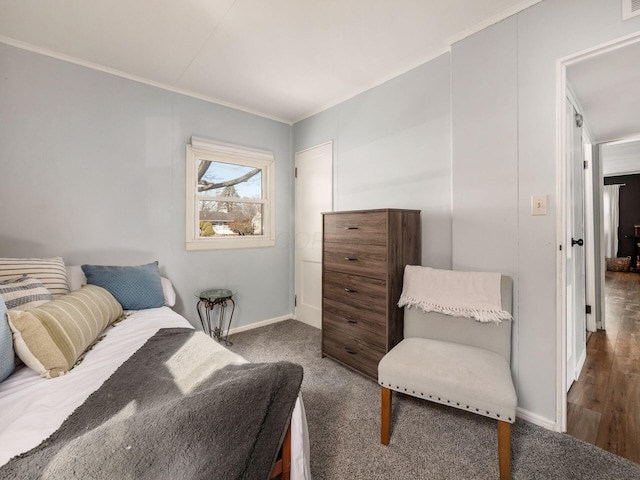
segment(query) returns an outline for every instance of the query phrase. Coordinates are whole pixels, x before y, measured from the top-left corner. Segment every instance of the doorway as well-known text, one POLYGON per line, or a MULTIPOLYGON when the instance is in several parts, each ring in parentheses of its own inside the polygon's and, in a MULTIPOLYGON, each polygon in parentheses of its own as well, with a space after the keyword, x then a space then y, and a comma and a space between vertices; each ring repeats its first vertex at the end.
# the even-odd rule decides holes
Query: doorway
POLYGON ((330 142, 295 153, 295 311, 295 319, 321 329, 322 267, 322 212, 332 211, 332 199, 333 143, 330 142))
MULTIPOLYGON (((619 40, 558 60, 558 173, 559 179, 558 199, 559 203, 558 236, 561 249, 558 254, 558 334, 557 417, 559 430, 567 431, 567 388, 572 372, 568 366, 571 350, 570 325, 573 320, 569 305, 573 302, 568 288, 571 284, 569 280, 571 243, 571 201, 573 194, 569 179, 571 171, 567 159, 568 148, 566 120, 569 110, 564 100, 569 87, 581 108, 585 123, 594 145, 634 135, 640 134, 640 121, 637 117, 637 109, 640 104, 640 91, 639 84, 640 70, 631 59, 640 54, 640 35, 635 34, 619 40)), ((586 203, 586 239, 591 235, 594 250, 592 271, 587 270, 588 285, 595 292, 595 300, 591 307, 593 314, 604 323, 605 303, 605 272, 602 231, 602 173, 598 148, 593 148, 593 186, 586 193, 591 194, 593 199, 586 203)))

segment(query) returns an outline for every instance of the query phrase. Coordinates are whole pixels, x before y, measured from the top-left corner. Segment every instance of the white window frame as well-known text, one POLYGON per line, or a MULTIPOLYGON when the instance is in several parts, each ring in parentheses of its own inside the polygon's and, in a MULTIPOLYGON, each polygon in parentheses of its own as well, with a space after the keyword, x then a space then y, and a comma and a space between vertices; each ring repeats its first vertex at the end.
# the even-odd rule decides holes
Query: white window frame
MULTIPOLYGON (((186 251, 192 251, 270 247, 275 246, 275 160, 272 152, 223 143, 196 137, 191 137, 191 144, 186 145, 186 251), (201 197, 196 187, 198 162, 199 159, 249 166, 262 169, 263 197, 258 201, 252 199, 251 203, 263 203, 263 235, 199 237, 199 201, 201 197)), ((242 199, 234 198, 229 200, 242 202, 242 199)))

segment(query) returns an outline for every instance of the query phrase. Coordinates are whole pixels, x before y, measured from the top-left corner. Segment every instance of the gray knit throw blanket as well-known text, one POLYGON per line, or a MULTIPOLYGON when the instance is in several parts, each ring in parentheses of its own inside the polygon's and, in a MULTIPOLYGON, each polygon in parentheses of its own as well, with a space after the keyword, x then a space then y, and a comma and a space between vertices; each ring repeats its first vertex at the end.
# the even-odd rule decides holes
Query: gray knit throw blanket
POLYGON ((56 432, 36 448, 13 459, 0 469, 0 478, 5 479, 156 479, 268 479, 286 431, 302 381, 302 366, 287 362, 260 364, 229 365, 219 368, 211 368, 211 352, 216 343, 203 334, 189 329, 173 328, 161 330, 128 360, 62 424, 56 432))

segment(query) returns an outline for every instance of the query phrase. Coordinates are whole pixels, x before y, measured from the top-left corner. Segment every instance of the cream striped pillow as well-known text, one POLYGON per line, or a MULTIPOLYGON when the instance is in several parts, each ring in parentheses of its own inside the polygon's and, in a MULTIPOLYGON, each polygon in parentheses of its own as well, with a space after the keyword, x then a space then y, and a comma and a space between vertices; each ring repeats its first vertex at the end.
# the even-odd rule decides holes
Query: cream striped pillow
POLYGON ((55 257, 46 259, 40 258, 0 258, 0 280, 14 279, 25 275, 40 280, 46 288, 55 298, 69 293, 70 292, 65 265, 62 257, 55 257))
POLYGON ((98 337, 103 330, 123 314, 122 307, 108 291, 98 286, 87 285, 71 293, 27 311, 15 310, 9 311, 8 316, 9 325, 13 333, 14 347, 17 355, 23 362, 41 376, 51 378, 62 375, 71 369, 83 353, 98 337))
POLYGON ((0 281, 0 296, 2 296, 7 309, 29 310, 37 307, 53 299, 52 295, 39 280, 25 275, 16 279, 0 281))

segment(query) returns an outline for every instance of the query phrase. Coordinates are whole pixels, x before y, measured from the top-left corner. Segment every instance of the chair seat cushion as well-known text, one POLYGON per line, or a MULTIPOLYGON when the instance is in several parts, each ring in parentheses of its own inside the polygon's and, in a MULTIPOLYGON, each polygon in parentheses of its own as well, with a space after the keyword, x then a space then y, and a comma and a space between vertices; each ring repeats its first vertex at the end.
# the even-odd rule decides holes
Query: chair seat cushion
POLYGON ((494 352, 476 347, 423 338, 406 338, 385 355, 378 365, 378 380, 380 385, 406 394, 473 412, 482 415, 512 423, 514 422, 517 399, 511 376, 509 364, 504 357, 494 352))

